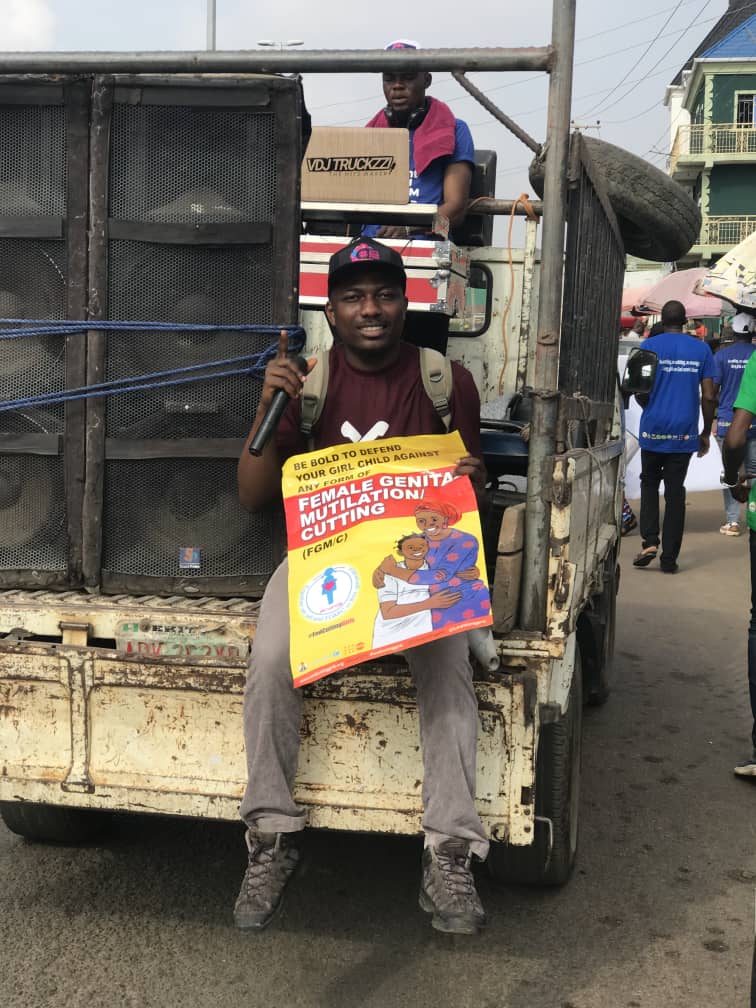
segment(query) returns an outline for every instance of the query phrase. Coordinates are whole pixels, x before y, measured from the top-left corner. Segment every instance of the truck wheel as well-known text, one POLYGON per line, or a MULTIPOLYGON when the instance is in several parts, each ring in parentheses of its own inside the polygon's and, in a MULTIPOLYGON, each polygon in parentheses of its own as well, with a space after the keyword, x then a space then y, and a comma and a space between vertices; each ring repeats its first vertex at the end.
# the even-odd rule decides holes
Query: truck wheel
MULTIPOLYGON (((669 262, 679 259, 698 241, 701 225, 700 209, 684 187, 657 168, 630 152, 596 138, 583 136, 582 140, 593 164, 605 183, 609 200, 617 217, 626 252, 652 261, 669 262)), ((530 165, 530 181, 539 196, 543 195, 544 163, 537 158, 530 165)))
POLYGON ((581 758, 582 709, 582 672, 579 647, 575 649, 575 664, 567 709, 557 721, 543 726, 539 737, 536 772, 534 843, 527 847, 492 842, 487 861, 491 875, 498 881, 526 885, 562 885, 567 881, 573 868, 577 849, 581 758))
POLYGON ((79 843, 90 839, 104 828, 109 818, 109 814, 98 810, 92 810, 16 801, 18 802, 0 802, 0 817, 9 830, 31 841, 62 843, 79 843))

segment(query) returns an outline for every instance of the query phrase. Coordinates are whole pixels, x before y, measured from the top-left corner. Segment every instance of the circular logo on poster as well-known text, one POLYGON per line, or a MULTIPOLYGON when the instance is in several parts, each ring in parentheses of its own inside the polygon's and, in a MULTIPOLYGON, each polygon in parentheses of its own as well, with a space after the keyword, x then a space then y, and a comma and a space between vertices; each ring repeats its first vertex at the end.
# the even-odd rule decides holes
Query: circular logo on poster
POLYGON ((359 587, 359 577, 357 571, 349 566, 338 565, 326 568, 307 582, 300 592, 299 599, 299 607, 303 616, 312 622, 323 622, 335 619, 350 609, 356 598, 359 587))

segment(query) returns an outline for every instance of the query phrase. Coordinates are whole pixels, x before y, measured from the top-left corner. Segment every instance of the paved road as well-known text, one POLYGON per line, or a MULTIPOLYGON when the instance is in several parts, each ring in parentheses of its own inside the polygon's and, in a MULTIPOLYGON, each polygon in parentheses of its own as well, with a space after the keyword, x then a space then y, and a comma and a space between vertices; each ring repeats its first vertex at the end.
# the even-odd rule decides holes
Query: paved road
POLYGON ((715 532, 721 522, 718 493, 693 496, 679 576, 630 567, 638 535, 625 544, 617 651, 617 683, 609 705, 586 715, 581 844, 578 870, 568 886, 556 892, 493 887, 482 874, 480 888, 492 920, 486 934, 474 940, 435 934, 415 904, 420 850, 416 841, 331 835, 310 835, 307 863, 276 925, 260 936, 239 935, 230 924, 230 910, 243 868, 241 833, 237 826, 127 818, 103 845, 74 849, 30 845, 0 827, 0 992, 3 1008, 97 1008, 317 1006, 511 1008, 743 1008, 747 1001, 754 914, 756 786, 734 779, 730 768, 747 750, 749 727, 744 673, 747 594, 746 539, 726 539, 715 532))

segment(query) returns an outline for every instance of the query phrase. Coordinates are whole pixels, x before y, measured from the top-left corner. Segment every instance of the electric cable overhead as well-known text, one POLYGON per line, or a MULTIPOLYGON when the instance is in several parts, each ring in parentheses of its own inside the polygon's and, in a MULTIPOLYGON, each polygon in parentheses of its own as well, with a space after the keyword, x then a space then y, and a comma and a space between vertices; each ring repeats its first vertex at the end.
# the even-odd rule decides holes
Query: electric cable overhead
MULTIPOLYGON (((675 37, 675 42, 651 69, 656 69, 659 65, 679 43, 684 35, 695 27, 720 19, 716 18, 700 21, 697 16, 685 29, 667 33, 656 37, 655 41, 664 38, 675 37)), ((626 53, 634 48, 639 48, 647 44, 649 40, 644 40, 631 47, 625 47, 574 64, 577 68, 626 53)), ((602 88, 574 99, 575 102, 600 95, 606 95, 594 108, 602 106, 614 88, 602 88)), ((636 83, 617 101, 621 101, 641 84, 655 76, 663 75, 669 71, 664 70, 659 74, 646 73, 641 80, 636 83)), ((527 111, 509 113, 513 116, 520 116, 533 114, 547 109, 547 104, 527 111)), ((489 88, 484 92, 489 95, 506 87, 514 85, 511 83, 489 88)), ((363 122, 363 118, 340 121, 339 125, 349 126, 363 122)), ((489 124, 490 120, 485 120, 467 124, 472 127, 489 124)), ((543 75, 531 75, 527 80, 543 80, 543 75)), ((592 112, 580 114, 581 119, 592 112)), ((712 1, 708 0, 703 9, 712 1)), ((376 101, 374 95, 370 100, 376 101)))
MULTIPOLYGON (((602 101, 598 102, 597 105, 590 109, 584 114, 585 116, 593 114, 598 111, 604 104, 625 82, 629 78, 636 67, 638 63, 633 63, 624 76, 611 90, 602 101)), ((639 62, 642 62, 645 57, 650 51, 661 36, 663 31, 683 4, 683 0, 679 0, 655 36, 651 41, 640 58, 639 62)))
MULTIPOLYGON (((511 116, 518 118, 542 112, 547 110, 547 105, 542 105, 537 108, 528 110, 522 110, 510 113, 511 116)), ((605 88, 576 97, 575 101, 580 101, 604 93, 606 89, 605 88)), ((668 70, 664 69, 654 74, 645 75, 644 80, 648 80, 667 75, 668 70)), ((472 128, 489 124, 491 120, 484 120, 467 124, 472 128)), ((654 109, 660 103, 660 99, 638 116, 646 114, 654 109)), ((615 125, 631 120, 606 121, 605 125, 615 125)))
MULTIPOLYGON (((674 120, 666 127, 662 133, 651 145, 644 153, 641 157, 646 157, 650 154, 654 153, 658 156, 662 153, 655 150, 657 144, 661 142, 668 133, 671 134, 678 122, 682 113, 683 109, 680 108, 674 120)), ((666 153, 662 156, 667 157, 666 153)))
MULTIPOLYGON (((690 25, 679 34, 678 38, 668 50, 666 50, 653 66, 649 68, 649 72, 655 70, 669 55, 686 34, 699 24, 698 20, 707 7, 711 4, 712 0, 705 0, 705 2, 690 25)), ((639 87, 646 80, 648 75, 644 73, 644 76, 632 85, 618 100, 619 102, 623 101, 639 87)), ((599 103, 598 112, 605 106, 609 96, 604 101, 599 103)))
POLYGON ((647 115, 659 106, 659 100, 657 99, 652 105, 640 112, 632 116, 618 120, 606 120, 602 121, 602 125, 619 125, 634 121, 647 115))
MULTIPOLYGON (((663 54, 650 70, 655 70, 666 58, 686 33, 696 26, 707 23, 699 20, 700 15, 712 1, 707 0, 692 23, 682 32, 668 33, 667 38, 671 34, 676 34, 678 38, 674 45, 663 54)), ((641 80, 635 83, 618 101, 622 101, 642 83, 654 78, 668 73, 667 68, 655 73, 646 73, 641 80)), ((657 103, 655 103, 643 112, 623 120, 612 121, 606 125, 615 125, 634 120, 650 112, 655 108, 657 103)), ((544 105, 537 108, 510 113, 514 117, 522 117, 544 111, 549 107, 544 105)), ((602 93, 606 93, 606 88, 576 98, 575 101, 580 101, 602 93)), ((474 127, 485 125, 486 120, 468 124, 474 127)), ((756 0, 747 6, 756 7, 756 0)), ((652 145, 654 146, 663 138, 664 134, 652 145)), ((599 107, 604 104, 605 99, 598 103, 599 107)), ((580 116, 581 119, 591 113, 586 113, 580 116)), ((720 20, 717 18, 709 20, 720 20)))
MULTIPOLYGON (((607 34, 611 34, 656 18, 670 10, 676 11, 680 6, 686 6, 697 1, 695 0, 681 0, 673 8, 668 7, 642 18, 626 22, 577 39, 576 44, 592 40, 607 34)), ((309 112, 316 112, 345 105, 355 105, 376 101, 375 92, 370 95, 359 98, 350 98, 312 107, 309 112)), ((530 81, 542 79, 543 74, 533 74, 516 81, 511 81, 487 90, 488 93, 510 87, 519 86, 530 81)), ((614 54, 602 54, 602 55, 574 64, 579 67, 595 61, 614 54)), ((646 40, 638 43, 637 48, 644 44, 646 40)), ((628 52, 627 47, 617 53, 628 52)), ((452 81, 443 81, 444 85, 452 81)))

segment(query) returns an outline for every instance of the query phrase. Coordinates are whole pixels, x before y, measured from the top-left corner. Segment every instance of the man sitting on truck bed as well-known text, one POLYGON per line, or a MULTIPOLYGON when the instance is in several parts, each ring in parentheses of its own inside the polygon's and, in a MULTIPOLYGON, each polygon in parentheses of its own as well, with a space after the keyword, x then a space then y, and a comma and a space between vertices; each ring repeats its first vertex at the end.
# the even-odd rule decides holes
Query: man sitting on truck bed
MULTIPOLYGON (((407 307, 406 278, 401 256, 381 243, 360 237, 330 258, 326 315, 337 336, 330 354, 328 392, 321 417, 313 429, 315 451, 348 442, 341 429, 348 423, 360 432, 382 429, 386 438, 445 432, 443 424, 422 383, 418 350, 401 339, 407 307)), ((475 769, 478 716, 466 635, 461 633, 418 646, 405 654, 416 687, 424 765, 423 803, 424 844, 420 906, 432 915, 432 926, 447 932, 473 934, 486 922, 470 868, 471 857, 485 859, 489 845, 475 806, 475 769)), ((292 790, 298 762, 302 693, 294 687, 289 663, 288 568, 285 560, 273 574, 263 597, 251 655, 244 705, 248 782, 240 813, 247 826, 248 866, 235 907, 235 921, 240 928, 262 929, 280 908, 283 891, 299 860, 295 837, 305 826, 306 811, 293 801, 292 790)), ((302 375, 287 354, 286 334, 282 333, 277 357, 267 366, 259 408, 238 466, 241 505, 254 512, 280 501, 282 462, 309 449, 300 428, 302 375), (257 458, 247 448, 275 393, 282 388, 291 398, 276 435, 257 458)), ((453 363, 452 428, 459 431, 469 454, 458 462, 456 474, 469 476, 478 495, 482 497, 485 481, 479 437, 479 396, 470 373, 453 363)))

